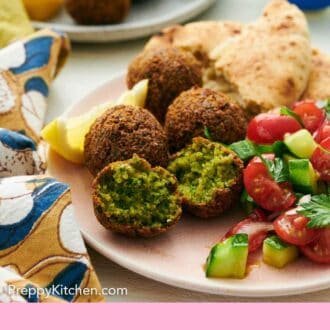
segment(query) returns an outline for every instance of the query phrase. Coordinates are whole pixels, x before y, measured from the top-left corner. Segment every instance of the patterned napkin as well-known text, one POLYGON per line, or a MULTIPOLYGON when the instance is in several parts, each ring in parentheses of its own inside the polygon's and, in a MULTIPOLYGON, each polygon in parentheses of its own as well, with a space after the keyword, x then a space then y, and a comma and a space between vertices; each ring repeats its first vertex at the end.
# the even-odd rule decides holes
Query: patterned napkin
POLYGON ((6 129, 0 127, 0 178, 19 175, 31 175, 44 173, 46 168, 45 146, 44 143, 37 144, 25 135, 6 129))
POLYGON ((46 109, 46 99, 48 95, 50 84, 64 64, 70 49, 69 42, 65 36, 56 32, 49 30, 42 30, 25 40, 16 42, 1 50, 0 51, 0 127, 22 132, 36 141, 39 141, 39 134, 43 126, 46 109))
POLYGON ((0 51, 0 302, 14 301, 33 302, 96 302, 104 300, 99 282, 90 261, 78 227, 74 219, 74 211, 69 187, 44 174, 46 168, 44 146, 38 135, 43 125, 46 108, 46 100, 50 83, 62 67, 70 49, 68 39, 63 34, 48 30, 43 30, 22 41, 16 42, 0 51))
POLYGON ((30 302, 63 300, 85 302, 102 300, 101 290, 96 276, 91 264, 84 244, 74 219, 74 214, 69 187, 47 176, 18 176, 1 179, 0 185, 0 264, 6 271, 3 275, 0 267, 0 279, 18 288, 33 288, 33 290, 26 290, 25 299, 30 302))

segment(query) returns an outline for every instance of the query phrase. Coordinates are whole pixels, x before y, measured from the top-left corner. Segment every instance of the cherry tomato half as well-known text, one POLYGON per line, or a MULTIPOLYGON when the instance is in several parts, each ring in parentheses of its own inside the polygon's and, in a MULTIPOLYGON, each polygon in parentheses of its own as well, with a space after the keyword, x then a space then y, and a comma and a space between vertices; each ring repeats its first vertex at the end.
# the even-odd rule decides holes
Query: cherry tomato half
POLYGON ((262 210, 256 209, 245 219, 241 221, 230 229, 225 235, 222 239, 222 241, 229 237, 239 233, 243 233, 248 234, 249 250, 250 253, 258 250, 262 245, 265 238, 266 238, 269 231, 273 230, 273 226, 272 223, 266 221, 266 216, 262 210))
POLYGON ((319 263, 326 264, 330 264, 330 228, 320 229, 320 234, 319 236, 316 240, 312 242, 307 245, 303 246, 300 247, 301 252, 309 259, 314 262, 319 263))
POLYGON ((329 138, 330 136, 330 122, 329 120, 325 120, 325 121, 319 129, 315 132, 314 137, 315 141, 318 143, 319 143, 327 138, 329 138))
POLYGON ((264 113, 258 115, 252 119, 248 125, 247 130, 247 138, 252 141, 259 144, 271 144, 279 140, 283 140, 285 133, 293 133, 297 131, 302 128, 300 124, 293 118, 288 116, 272 113, 264 113))
POLYGON ((314 101, 310 100, 303 100, 305 101, 296 102, 293 106, 293 110, 301 119, 303 123, 304 127, 312 133, 313 133, 321 126, 325 119, 326 114, 325 113, 322 108, 318 108, 314 101))
POLYGON ((319 173, 321 179, 329 183, 330 183, 330 137, 328 137, 320 143, 320 146, 324 149, 329 151, 329 153, 327 153, 318 147, 314 152, 311 159, 313 166, 319 173))
POLYGON ((276 183, 269 173, 265 165, 261 161, 259 157, 253 158, 245 169, 243 177, 244 181, 244 185, 248 193, 259 206, 269 211, 281 211, 289 209, 296 201, 296 197, 289 184, 285 182, 281 183, 276 183))
POLYGON ((295 210, 297 209, 293 209, 279 216, 274 222, 274 228, 277 235, 284 241, 298 246, 305 245, 317 239, 320 234, 320 230, 316 229, 311 229, 306 226, 309 221, 309 219, 302 215, 296 213, 295 210))

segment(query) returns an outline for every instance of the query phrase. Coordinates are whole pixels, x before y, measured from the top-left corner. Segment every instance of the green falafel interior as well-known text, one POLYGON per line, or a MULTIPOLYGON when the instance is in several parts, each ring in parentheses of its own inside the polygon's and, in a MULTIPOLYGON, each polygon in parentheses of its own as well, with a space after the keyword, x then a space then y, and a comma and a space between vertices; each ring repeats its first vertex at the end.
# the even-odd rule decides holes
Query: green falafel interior
POLYGON ((182 195, 195 203, 206 203, 212 200, 214 192, 219 189, 230 188, 233 183, 236 179, 240 170, 234 162, 234 154, 226 148, 219 144, 200 137, 193 139, 191 144, 176 154, 176 155, 169 165, 167 169, 177 177, 179 184, 179 191, 182 195))
POLYGON ((100 203, 97 207, 102 209, 100 211, 107 217, 109 221, 119 224, 128 225, 135 228, 147 227, 155 229, 170 226, 172 222, 177 221, 177 217, 181 214, 181 203, 179 195, 176 192, 177 183, 176 178, 163 168, 159 167, 152 168, 146 160, 135 155, 129 160, 110 164, 109 170, 105 169, 98 179, 98 184, 95 191, 99 198, 100 203))

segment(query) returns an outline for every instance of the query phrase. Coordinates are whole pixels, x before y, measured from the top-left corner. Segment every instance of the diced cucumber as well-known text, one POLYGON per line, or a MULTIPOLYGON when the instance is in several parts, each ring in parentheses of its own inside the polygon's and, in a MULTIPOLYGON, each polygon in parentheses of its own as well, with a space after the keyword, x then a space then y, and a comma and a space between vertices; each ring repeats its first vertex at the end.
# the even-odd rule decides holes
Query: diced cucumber
POLYGON ((231 144, 229 147, 229 148, 237 154, 239 158, 243 160, 244 161, 246 161, 250 159, 256 155, 256 149, 254 143, 248 140, 243 140, 231 144))
POLYGON ((295 155, 300 158, 306 158, 310 159, 313 153, 317 146, 317 145, 309 131, 305 129, 302 129, 292 134, 286 134, 284 140, 284 142, 290 151, 291 152, 295 155))
POLYGON ((277 268, 282 268, 284 267, 298 258, 299 252, 297 247, 293 245, 283 242, 278 236, 274 235, 265 239, 263 243, 263 261, 268 264, 277 268))
POLYGON ((318 176, 312 165, 308 159, 292 159, 288 161, 290 180, 293 185, 295 191, 303 193, 317 193, 318 187, 318 176))
POLYGON ((207 259, 206 272, 206 277, 229 278, 243 278, 245 275, 247 262, 248 252, 248 234, 237 234, 230 237, 224 241, 215 245, 212 249, 207 259))

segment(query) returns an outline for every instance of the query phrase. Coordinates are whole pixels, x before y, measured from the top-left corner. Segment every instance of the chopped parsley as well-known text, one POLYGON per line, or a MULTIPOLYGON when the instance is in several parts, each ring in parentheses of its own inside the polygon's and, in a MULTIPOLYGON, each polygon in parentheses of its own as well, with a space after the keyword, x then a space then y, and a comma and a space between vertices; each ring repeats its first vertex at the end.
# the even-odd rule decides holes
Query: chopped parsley
POLYGON ((270 160, 266 159, 263 160, 270 174, 276 182, 280 183, 281 182, 285 182, 289 181, 289 172, 288 165, 280 158, 276 157, 274 160, 270 160))
POLYGON ((208 140, 212 141, 212 136, 208 127, 205 126, 204 129, 204 135, 208 140))
POLYGON ((282 107, 280 110, 280 112, 282 115, 286 115, 292 117, 304 128, 303 122, 302 121, 300 117, 292 110, 286 107, 282 107))
POLYGON ((322 228, 330 226, 330 195, 323 194, 317 195, 312 196, 310 202, 304 202, 300 203, 301 209, 296 212, 303 215, 310 219, 307 225, 308 228, 322 228))

